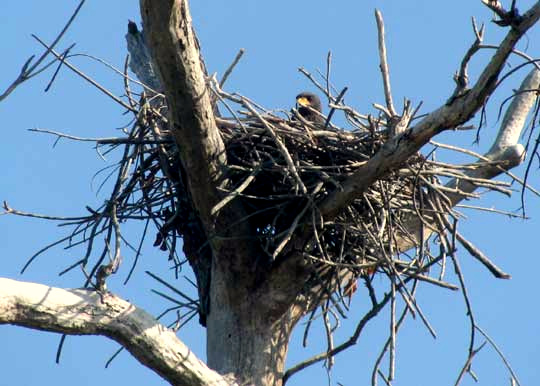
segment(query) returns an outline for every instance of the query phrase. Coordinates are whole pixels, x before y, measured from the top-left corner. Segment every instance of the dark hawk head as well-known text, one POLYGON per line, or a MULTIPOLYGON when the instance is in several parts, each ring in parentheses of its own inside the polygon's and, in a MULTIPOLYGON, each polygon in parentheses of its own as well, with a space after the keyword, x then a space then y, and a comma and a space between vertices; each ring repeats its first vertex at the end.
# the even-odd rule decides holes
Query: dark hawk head
POLYGON ((320 115, 318 115, 315 111, 322 113, 322 106, 320 98, 316 94, 309 92, 303 92, 298 94, 296 98, 296 107, 300 115, 308 121, 316 123, 324 123, 324 118, 320 115))

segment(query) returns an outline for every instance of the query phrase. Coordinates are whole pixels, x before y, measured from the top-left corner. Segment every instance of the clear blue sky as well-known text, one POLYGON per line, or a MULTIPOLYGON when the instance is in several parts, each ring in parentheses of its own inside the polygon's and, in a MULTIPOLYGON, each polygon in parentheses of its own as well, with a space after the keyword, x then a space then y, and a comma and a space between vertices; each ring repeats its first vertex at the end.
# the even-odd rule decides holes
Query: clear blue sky
MULTIPOLYGON (((296 68, 323 69, 329 49, 333 54, 333 83, 339 88, 348 86, 347 102, 363 112, 374 112, 372 103, 383 103, 376 45, 376 31, 373 10, 380 7, 386 22, 389 58, 395 101, 407 97, 416 103, 423 101, 423 112, 428 112, 444 101, 453 90, 452 76, 472 39, 470 17, 487 23, 485 43, 498 44, 502 30, 489 21, 493 15, 477 1, 335 1, 331 7, 327 1, 222 1, 193 1, 192 13, 210 72, 222 74, 240 47, 247 52, 230 79, 227 90, 243 93, 269 108, 289 108, 298 92, 312 87, 296 68)), ((50 71, 24 84, 0 105, 3 138, 0 144, 1 181, 0 199, 21 210, 60 215, 74 215, 84 212, 84 205, 98 206, 108 193, 95 194, 100 178, 92 182, 94 172, 116 160, 114 153, 102 162, 89 144, 62 141, 53 149, 53 138, 26 131, 31 128, 45 128, 88 137, 111 136, 128 121, 121 108, 64 68, 47 94, 43 92, 51 75, 50 71)), ((494 338, 513 365, 523 385, 539 384, 540 329, 536 280, 540 266, 537 245, 540 213, 538 198, 527 195, 529 221, 467 211, 469 219, 461 224, 463 232, 514 278, 509 281, 496 280, 462 249, 459 254, 478 323, 494 338)), ((53 364, 59 335, 6 326, 0 326, 0 385, 119 385, 162 385, 164 381, 123 352, 108 370, 102 367, 118 345, 101 337, 71 337, 66 341, 60 366, 53 364)), ((466 357, 469 329, 461 294, 421 285, 418 301, 439 336, 434 341, 419 321, 409 320, 399 335, 397 350, 398 360, 395 385, 452 385, 466 357)), ((64 235, 65 230, 43 221, 4 216, 0 218, 0 276, 64 287, 79 287, 84 279, 76 272, 59 278, 57 273, 81 256, 81 250, 54 249, 37 260, 23 277, 18 273, 27 258, 44 245, 64 235)), ((2 90, 15 78, 27 57, 42 50, 30 36, 32 32, 50 43, 67 19, 78 1, 49 2, 30 0, 24 3, 2 1, 0 84, 2 90)), ((128 19, 140 22, 137 0, 110 1, 88 1, 60 47, 78 43, 72 52, 92 54, 122 68, 126 53, 124 36, 128 19)), ((387 336, 388 316, 384 314, 369 325, 357 346, 338 357, 330 379, 319 364, 291 378, 290 385, 368 385, 372 364, 387 336)), ((159 287, 143 274, 148 269, 167 276, 166 255, 147 247, 135 277, 127 286, 121 285, 133 257, 126 249, 124 266, 110 285, 112 290, 156 315, 169 305, 148 291, 159 287)), ((509 79, 491 103, 480 145, 472 145, 474 132, 450 133, 439 139, 484 153, 497 129, 497 106, 526 73, 521 72, 509 79)), ((507 385, 509 377, 492 348, 484 347, 472 365, 482 385, 507 385)), ((123 91, 122 79, 89 59, 81 57, 72 61, 118 95, 123 91)), ((306 350, 300 346, 297 335, 291 345, 288 363, 293 364, 321 350, 325 343, 320 331, 315 331, 306 350)), ((369 305, 364 292, 357 292, 349 319, 343 322, 336 341, 344 340, 369 305)), ((204 331, 195 321, 179 332, 179 337, 204 359, 204 331)), ((487 195, 480 204, 514 211, 520 207, 518 192, 511 200, 494 194, 487 195)), ((532 57, 540 56, 540 27, 535 27, 519 46, 532 57)), ((471 73, 472 80, 489 53, 481 53, 473 62, 471 73)), ((530 181, 538 186, 538 171, 535 165, 530 181)), ((534 1, 517 1, 522 11, 534 1)), ((129 238, 135 240, 139 230, 135 225, 129 238)), ((462 385, 474 384, 469 377, 462 385)), ((190 286, 182 280, 177 285, 190 286)), ((525 172, 522 166, 515 173, 525 172)))

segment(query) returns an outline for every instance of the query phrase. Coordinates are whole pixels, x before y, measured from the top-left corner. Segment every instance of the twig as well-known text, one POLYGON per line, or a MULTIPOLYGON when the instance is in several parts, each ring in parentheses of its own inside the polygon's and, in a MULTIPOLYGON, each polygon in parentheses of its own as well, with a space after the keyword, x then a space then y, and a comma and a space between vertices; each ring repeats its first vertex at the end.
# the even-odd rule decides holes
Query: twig
POLYGON ((483 40, 484 34, 484 27, 483 23, 479 30, 476 24, 474 17, 472 19, 472 26, 475 37, 475 40, 472 45, 471 45, 462 59, 459 71, 454 76, 454 80, 456 83, 456 88, 453 93, 449 100, 451 100, 461 95, 466 89, 468 85, 468 75, 467 71, 468 65, 474 54, 480 50, 481 44, 483 40))
POLYGON ((135 144, 143 145, 144 144, 156 144, 173 143, 173 138, 153 139, 138 139, 122 137, 93 137, 81 137, 68 134, 56 131, 45 129, 33 128, 35 129, 28 129, 28 131, 49 134, 54 135, 60 138, 64 138, 77 141, 86 142, 94 142, 101 145, 135 144))
POLYGON ((48 92, 52 86, 65 60, 68 56, 69 51, 75 46, 75 42, 74 44, 70 45, 61 55, 60 59, 58 59, 58 66, 46 87, 45 86, 44 92, 48 92))
POLYGON ((503 279, 511 279, 511 275, 503 271, 496 265, 476 247, 466 239, 458 232, 456 232, 457 239, 473 257, 485 266, 496 278, 503 279))
POLYGON ((45 60, 50 53, 52 53, 54 48, 67 31, 76 17, 86 0, 81 0, 68 21, 54 40, 46 49, 40 57, 31 66, 31 63, 35 56, 33 55, 26 61, 22 67, 19 75, 7 89, 0 96, 0 102, 4 99, 21 84, 41 71, 33 73, 36 68, 45 60))
MULTIPOLYGON (((120 226, 117 217, 117 204, 113 202, 110 206, 110 218, 112 226, 114 229, 115 239, 115 243, 114 256, 110 258, 110 262, 106 265, 100 266, 97 272, 96 277, 96 288, 102 292, 106 291, 106 280, 108 276, 117 272, 117 270, 121 262, 121 237, 120 226)), ((109 246, 107 245, 107 249, 110 250, 109 246)), ((106 238, 106 245, 108 243, 106 238)))
MULTIPOLYGON (((98 62, 99 63, 110 69, 114 72, 119 75, 123 78, 125 82, 131 82, 136 84, 142 87, 146 91, 150 92, 153 98, 158 97, 164 98, 164 94, 161 93, 140 81, 131 77, 127 74, 126 70, 122 71, 110 63, 98 57, 92 55, 81 53, 77 53, 75 54, 69 55, 69 58, 74 57, 79 57, 77 56, 88 58, 98 62)), ((129 62, 130 58, 129 53, 126 57, 126 61, 129 68, 129 62)))
POLYGON ((516 218, 525 219, 525 220, 530 219, 529 217, 507 211, 501 210, 495 208, 491 208, 478 206, 463 204, 459 204, 454 207, 459 208, 471 209, 488 212, 497 214, 501 214, 510 217, 516 218))
POLYGON ((245 48, 241 48, 238 52, 233 61, 226 70, 220 82, 219 83, 219 87, 222 88, 235 67, 238 63, 245 52, 245 48))
MULTIPOLYGON (((340 352, 357 343, 357 341, 366 324, 373 318, 387 305, 391 298, 391 293, 387 293, 380 302, 375 302, 374 293, 372 297, 370 290, 370 297, 374 302, 371 309, 366 313, 358 323, 353 334, 349 338, 349 339, 335 347, 331 352, 326 352, 319 354, 292 367, 285 372, 282 379, 283 385, 294 374, 311 365, 325 359, 330 355, 334 356, 340 352)), ((400 283, 396 284, 396 289, 399 289, 411 280, 415 280, 411 277, 407 277, 400 283)), ((440 261, 440 258, 436 258, 424 266, 425 270, 440 261)))
MULTIPOLYGON (((129 111, 136 112, 138 111, 134 109, 128 104, 127 104, 91 78, 66 61, 63 61, 64 65, 80 76, 106 95, 108 96, 123 107, 129 111)), ((61 55, 60 55, 35 35, 33 33, 31 36, 35 39, 52 53, 58 60, 62 59, 61 55)))
POLYGON ((421 274, 411 273, 410 276, 422 281, 444 288, 456 291, 460 288, 452 284, 438 280, 429 276, 423 275, 421 274))
POLYGON ((521 384, 516 374, 512 368, 509 362, 501 350, 486 332, 481 328, 479 326, 475 326, 476 330, 480 332, 489 343, 495 350, 500 357, 506 367, 510 373, 512 378, 513 384, 517 384, 518 386, 522 385, 521 384))
MULTIPOLYGON (((328 316, 329 310, 328 306, 327 304, 325 308, 323 311, 323 322, 325 329, 327 344, 327 352, 331 352, 334 347, 333 337, 333 333, 332 329, 330 325, 330 321, 328 316)), ((329 371, 333 366, 335 361, 333 356, 329 355, 326 362, 326 366, 329 371)))
POLYGON ((246 108, 252 113, 257 116, 260 121, 266 128, 280 150, 285 159, 289 169, 292 174, 296 180, 300 189, 304 194, 308 192, 295 166, 290 154, 282 140, 278 137, 273 128, 271 124, 262 117, 251 105, 246 99, 243 99, 243 103, 246 108))
POLYGON ((521 185, 526 189, 532 192, 540 198, 540 191, 525 183, 524 180, 518 177, 514 174, 500 166, 498 166, 496 162, 480 154, 467 149, 466 149, 451 145, 439 143, 431 140, 429 143, 437 147, 460 152, 477 158, 498 167, 502 172, 510 177, 521 185))
POLYGON ((54 216, 39 214, 21 211, 11 208, 6 201, 3 201, 3 207, 5 212, 0 214, 6 215, 7 214, 11 214, 19 216, 36 218, 49 220, 60 221, 85 221, 94 217, 92 216, 68 217, 54 216))
MULTIPOLYGON (((348 89, 346 86, 338 95, 336 98, 336 100, 334 106, 338 105, 340 103, 348 89)), ((324 126, 324 128, 327 128, 336 109, 335 107, 331 107, 331 109, 326 119, 324 126)))
POLYGON ((224 198, 212 208, 211 213, 212 215, 216 215, 221 209, 240 194, 255 180, 256 176, 260 170, 260 167, 256 167, 252 172, 240 185, 224 198))
POLYGON ((392 294, 390 306, 390 331, 389 338, 390 342, 389 353, 389 361, 388 380, 390 381, 394 380, 395 374, 395 363, 396 359, 395 357, 397 328, 396 323, 396 301, 395 296, 396 288, 395 281, 391 277, 391 294, 392 294))
MULTIPOLYGON (((379 368, 381 362, 391 343, 391 337, 389 336, 384 345, 381 351, 374 364, 371 378, 372 386, 377 386, 377 374, 383 375, 379 368)), ((409 312, 409 308, 405 307, 400 316, 395 326, 396 334, 399 329, 404 321, 409 312)), ((413 286, 412 293, 414 295, 416 291, 417 285, 416 281, 413 286)), ((384 381, 388 384, 386 380, 384 381)))
POLYGON ((326 82, 326 94, 331 101, 330 95, 331 96, 330 82, 331 66, 332 56, 332 52, 328 50, 326 65, 326 74, 325 78, 326 82))
POLYGON ((380 69, 382 75, 383 81, 386 104, 388 111, 390 115, 389 118, 397 115, 396 111, 393 104, 391 90, 389 69, 387 61, 386 47, 385 42, 385 31, 383 18, 381 12, 376 8, 375 13, 378 31, 378 45, 379 49, 380 69))
POLYGON ((319 90, 325 94, 326 94, 326 90, 325 86, 321 85, 313 76, 312 74, 302 67, 298 68, 299 73, 300 72, 308 78, 319 90))
POLYGON ((499 16, 500 20, 493 20, 494 23, 500 26, 517 26, 521 22, 522 18, 518 13, 515 4, 516 0, 512 0, 511 8, 510 11, 506 11, 502 5, 499 0, 482 0, 482 3, 492 10, 495 13, 499 16))
POLYGON ((476 324, 470 301, 468 295, 468 293, 458 259, 455 255, 455 241, 457 234, 457 221, 454 221, 452 232, 452 249, 449 253, 453 263, 455 272, 458 277, 466 307, 467 313, 470 323, 470 340, 467 359, 454 385, 458 386, 465 372, 471 373, 471 368, 472 361, 477 352, 483 347, 483 345, 476 349, 474 349, 475 339, 475 330, 476 324))
POLYGON ((352 336, 345 342, 337 346, 329 352, 324 352, 294 366, 286 371, 282 378, 283 385, 294 374, 303 369, 313 364, 325 359, 330 355, 335 355, 338 353, 355 344, 361 332, 368 321, 377 315, 388 302, 390 299, 391 295, 387 294, 380 303, 374 305, 370 311, 364 315, 364 316, 359 322, 352 336))
MULTIPOLYGON (((272 254, 272 259, 276 259, 279 254, 291 239, 293 234, 297 227, 299 222, 307 211, 313 204, 312 202, 308 202, 295 218, 289 228, 288 228, 286 236, 281 240, 272 254)), ((315 191, 319 191, 322 187, 323 183, 318 183, 320 184, 315 187, 315 191)))

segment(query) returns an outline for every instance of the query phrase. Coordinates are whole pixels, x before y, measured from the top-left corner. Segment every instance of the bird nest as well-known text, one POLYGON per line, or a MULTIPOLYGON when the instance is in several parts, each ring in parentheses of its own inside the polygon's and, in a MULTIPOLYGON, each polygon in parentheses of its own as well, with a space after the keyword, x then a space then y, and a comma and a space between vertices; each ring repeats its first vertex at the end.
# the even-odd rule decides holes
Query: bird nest
POLYGON ((234 199, 241 200, 248 213, 246 218, 256 231, 262 247, 271 259, 276 259, 285 248, 294 231, 306 226, 313 230, 313 237, 305 246, 304 255, 315 262, 350 268, 357 274, 366 270, 371 272, 386 262, 381 259, 381 248, 392 252, 392 241, 397 231, 406 234, 407 222, 420 214, 419 208, 426 205, 434 186, 440 185, 434 171, 440 168, 418 154, 413 156, 399 169, 387 175, 365 191, 360 198, 355 199, 330 222, 322 218, 317 206, 333 192, 343 188, 342 184, 372 157, 388 138, 386 128, 372 121, 370 129, 347 131, 332 126, 302 121, 300 117, 283 119, 271 114, 252 114, 248 119, 221 121, 222 133, 226 148, 228 168, 228 185, 224 202, 234 199))
MULTIPOLYGON (((460 216, 452 207, 452 195, 477 198, 476 194, 459 191, 456 181, 464 180, 487 189, 508 193, 507 183, 470 177, 472 168, 483 167, 481 163, 457 165, 443 163, 417 153, 365 189, 363 193, 330 218, 324 218, 319 208, 374 156, 388 139, 388 126, 384 119, 363 116, 342 103, 334 104, 328 118, 323 117, 315 122, 306 120, 298 111, 274 113, 266 110, 244 97, 226 94, 219 90, 215 94, 227 107, 233 117, 216 119, 226 150, 226 162, 220 187, 223 199, 212 208, 216 216, 235 200, 241 201, 244 215, 240 221, 249 221, 250 237, 257 239, 269 262, 286 257, 291 250, 302 252, 306 260, 312 262, 320 274, 320 267, 331 268, 325 272, 351 273, 353 279, 361 275, 376 272, 423 280, 447 287, 451 285, 424 275, 428 269, 454 251, 455 234, 448 240, 448 229, 456 230, 450 222, 460 216), (351 127, 348 131, 335 126, 329 120, 336 110, 342 111, 351 127), (441 253, 432 256, 424 235, 437 234, 441 253), (417 253, 403 254, 413 247, 417 247, 417 253), (236 103, 240 109, 233 109, 230 102, 236 103)), ((120 223, 135 219, 154 223, 158 230, 154 244, 169 253, 169 258, 178 270, 187 260, 194 266, 201 298, 209 276, 210 250, 206 233, 194 207, 183 174, 178 150, 168 127, 165 100, 158 94, 151 99, 143 99, 135 121, 125 138, 104 138, 97 141, 98 147, 124 148, 111 197, 98 209, 87 208, 91 214, 65 223, 77 226, 69 238, 68 248, 87 243, 85 258, 69 267, 66 272, 81 264, 85 267, 93 254, 94 238, 103 232, 107 235, 103 249, 87 276, 88 282, 99 273, 112 243, 120 238, 120 223), (177 247, 178 236, 183 239, 183 250, 187 259, 182 258, 177 247)), ((457 239, 499 278, 505 275, 469 243, 458 234, 457 239)), ((112 263, 104 267, 114 272, 121 261, 118 250, 112 263)), ((136 252, 138 258, 146 233, 146 227, 136 252)), ((331 291, 344 283, 328 284, 331 291)), ((30 258, 29 263, 46 248, 30 258)), ((18 212, 5 206, 12 214, 18 212)))
MULTIPOLYGON (((324 218, 319 211, 320 204, 338 189, 388 141, 388 129, 385 120, 362 116, 347 106, 340 106, 352 128, 345 131, 324 119, 316 123, 305 120, 297 111, 273 113, 263 109, 245 98, 225 94, 231 101, 240 105, 240 110, 229 109, 235 117, 216 119, 225 145, 227 161, 224 174, 225 183, 220 186, 223 198, 212 210, 216 216, 235 200, 240 200, 245 211, 243 221, 247 221, 270 262, 281 257, 291 250, 290 242, 298 232, 311 232, 302 247, 305 258, 320 268, 321 264, 339 271, 344 269, 356 276, 377 271, 393 276, 398 271, 406 276, 438 282, 422 274, 455 249, 446 235, 451 227, 447 215, 458 217, 448 196, 458 194, 468 197, 477 197, 471 193, 461 192, 447 181, 467 180, 490 189, 504 190, 503 183, 469 177, 467 172, 479 164, 459 165, 446 164, 416 153, 397 168, 375 182, 331 219, 324 218), (442 252, 432 256, 423 235, 437 234, 442 252), (417 254, 402 254, 413 247, 417 247, 417 254)), ((138 125, 132 138, 148 138, 144 152, 149 155, 133 178, 142 180, 145 206, 154 208, 151 218, 158 224, 159 231, 154 244, 169 252, 171 258, 180 263, 176 254, 176 235, 183 237, 186 256, 194 264, 190 257, 202 253, 208 242, 181 178, 177 173, 180 159, 159 110, 165 107, 160 103, 146 110, 147 121, 156 123, 164 129, 156 134, 155 124, 138 125), (151 139, 164 144, 149 145, 151 139)))

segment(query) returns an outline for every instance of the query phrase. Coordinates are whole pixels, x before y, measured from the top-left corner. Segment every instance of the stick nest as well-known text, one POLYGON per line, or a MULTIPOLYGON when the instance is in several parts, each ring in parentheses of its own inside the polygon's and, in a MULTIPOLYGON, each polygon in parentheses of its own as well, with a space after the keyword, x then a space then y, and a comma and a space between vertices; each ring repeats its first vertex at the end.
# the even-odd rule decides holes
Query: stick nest
POLYGON ((436 168, 419 155, 412 156, 401 169, 386 176, 368 189, 362 197, 355 200, 332 221, 325 221, 318 212, 317 205, 336 189, 342 189, 343 182, 372 157, 387 139, 386 129, 372 122, 371 130, 346 131, 338 128, 291 119, 281 119, 272 115, 256 115, 239 123, 232 121, 222 123, 222 131, 226 146, 228 166, 228 184, 225 200, 240 199, 248 211, 248 220, 254 228, 263 248, 272 259, 278 258, 279 254, 285 250, 293 232, 304 225, 313 225, 313 238, 305 247, 305 256, 313 261, 353 269, 358 276, 365 269, 372 271, 385 262, 381 258, 380 249, 392 250, 393 232, 406 233, 405 224, 429 196, 427 192, 438 182, 433 174, 426 175, 426 171, 436 168))
MULTIPOLYGON (((447 164, 415 154, 397 169, 381 178, 331 220, 322 218, 317 206, 333 192, 342 188, 344 182, 373 156, 388 139, 388 129, 383 119, 363 118, 347 106, 343 106, 346 118, 353 126, 353 130, 344 130, 331 124, 306 122, 294 112, 284 118, 258 107, 248 99, 233 97, 233 101, 245 109, 233 118, 216 118, 225 144, 227 159, 222 187, 223 198, 213 209, 216 216, 234 200, 241 200, 247 215, 241 220, 248 222, 270 262, 283 257, 292 249, 298 250, 298 245, 291 245, 295 232, 312 231, 308 242, 301 246, 304 256, 318 267, 327 266, 334 272, 348 271, 354 276, 381 271, 392 277, 398 274, 417 279, 432 265, 455 251, 446 235, 451 226, 446 216, 460 216, 453 209, 447 194, 461 194, 471 198, 477 196, 444 185, 450 178, 465 179, 489 189, 504 190, 497 181, 473 179, 463 172, 477 166, 447 164), (419 231, 428 229, 439 237, 442 253, 433 257, 419 231), (416 246, 417 253, 403 259, 403 252, 416 246)), ((171 259, 176 259, 175 240, 176 234, 184 238, 184 253, 193 266, 195 257, 207 249, 208 243, 181 179, 175 173, 181 161, 164 123, 141 125, 133 136, 150 138, 161 140, 169 138, 167 144, 147 147, 145 152, 151 155, 138 174, 146 185, 145 206, 161 208, 153 212, 152 220, 158 223, 159 232, 155 244, 170 252, 171 259), (157 135, 153 126, 164 128, 157 135), (168 185, 168 193, 164 195, 162 190, 168 185)), ((145 114, 153 121, 161 121, 154 106, 145 114)))
MULTIPOLYGON (((222 172, 223 179, 219 185, 223 199, 212 208, 216 217, 235 200, 241 200, 245 216, 240 221, 249 221, 250 237, 256 238, 271 263, 301 250, 306 260, 314 264, 318 282, 328 283, 325 290, 331 292, 343 286, 342 277, 352 284, 358 276, 376 271, 401 280, 418 279, 445 286, 442 281, 424 275, 433 264, 440 262, 444 268, 445 257, 454 253, 456 239, 475 256, 481 253, 457 234, 451 222, 461 215, 452 208, 451 196, 478 197, 476 193, 464 193, 448 183, 449 179, 464 180, 488 189, 509 194, 508 183, 469 177, 471 169, 482 167, 482 163, 460 165, 446 164, 416 153, 396 169, 380 178, 333 218, 323 218, 318 208, 332 193, 341 189, 346 180, 368 162, 388 139, 388 128, 385 120, 362 116, 344 104, 338 105, 353 129, 345 130, 328 123, 307 122, 295 112, 278 115, 261 108, 246 98, 227 94, 215 94, 241 106, 236 112, 226 104, 233 118, 215 118, 225 144, 227 161, 222 172), (437 234, 440 247, 436 255, 432 255, 423 234, 437 234), (319 276, 323 272, 339 279, 332 284, 319 276), (414 247, 418 250, 409 256, 402 253, 414 247)), ((200 299, 205 299, 212 255, 206 233, 194 207, 184 179, 178 150, 168 127, 165 101, 159 95, 143 102, 135 120, 126 137, 98 140, 98 147, 124 148, 111 197, 96 209, 88 208, 90 216, 66 219, 66 224, 75 226, 68 248, 87 243, 85 257, 64 271, 68 271, 81 264, 85 267, 93 254, 94 238, 103 233, 107 236, 102 251, 87 275, 89 283, 103 265, 112 244, 120 245, 120 224, 129 220, 141 220, 155 224, 158 230, 154 244, 167 252, 177 271, 188 260, 196 275, 200 299), (183 239, 184 259, 179 252, 178 236, 183 239)), ((480 261, 499 277, 507 276, 482 255, 480 261)), ((109 270, 115 271, 120 262, 120 254, 117 248, 109 270)), ((145 229, 137 249, 130 245, 138 256, 147 233, 145 229)))

